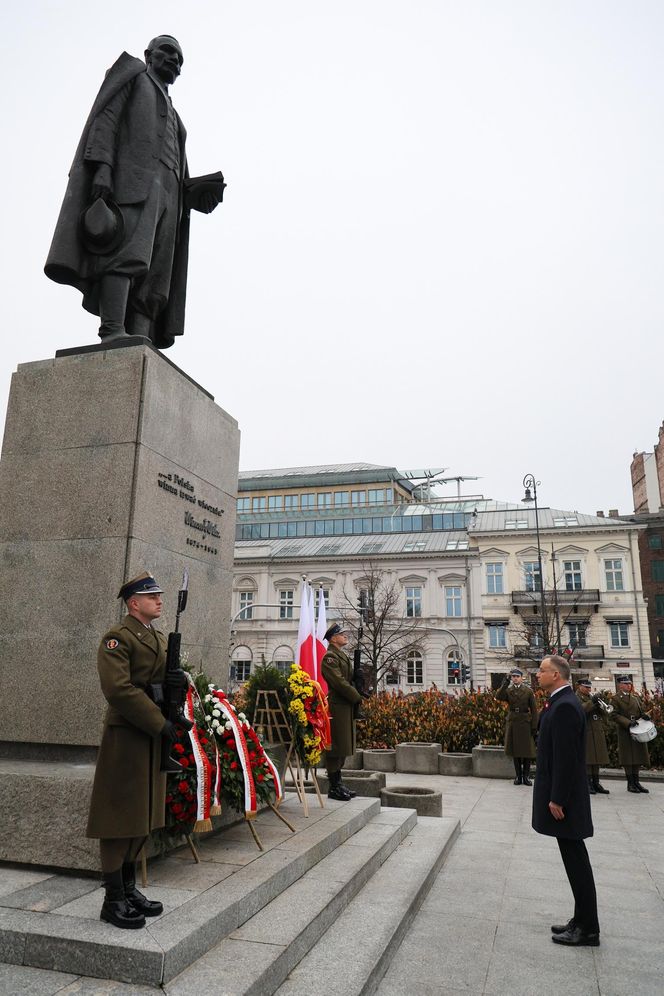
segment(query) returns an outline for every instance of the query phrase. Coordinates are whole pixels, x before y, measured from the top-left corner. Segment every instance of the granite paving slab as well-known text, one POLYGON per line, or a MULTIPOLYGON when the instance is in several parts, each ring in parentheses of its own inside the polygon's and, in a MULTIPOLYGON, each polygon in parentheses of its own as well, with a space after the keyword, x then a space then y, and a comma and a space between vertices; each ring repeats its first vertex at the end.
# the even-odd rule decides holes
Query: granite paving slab
POLYGON ((61 875, 55 875, 28 887, 0 897, 0 907, 12 908, 45 912, 56 909, 78 898, 92 894, 98 889, 98 881, 94 878, 80 878, 61 875))

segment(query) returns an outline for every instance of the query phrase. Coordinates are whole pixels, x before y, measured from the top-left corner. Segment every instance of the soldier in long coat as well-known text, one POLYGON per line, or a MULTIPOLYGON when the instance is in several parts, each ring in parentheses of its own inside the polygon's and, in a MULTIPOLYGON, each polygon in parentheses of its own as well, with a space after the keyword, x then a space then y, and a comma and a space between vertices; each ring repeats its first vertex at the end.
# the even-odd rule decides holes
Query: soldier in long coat
MULTIPOLYGON (((155 916, 163 912, 162 904, 145 898, 135 887, 135 863, 140 850, 151 831, 164 825, 166 776, 160 770, 162 736, 175 740, 175 730, 153 699, 159 698, 165 676, 167 640, 152 624, 162 613, 162 590, 150 573, 145 572, 123 585, 118 596, 126 602, 127 614, 120 624, 109 629, 102 639, 98 652, 97 665, 102 692, 108 704, 93 786, 86 836, 99 839, 101 863, 105 893, 100 919, 119 927, 134 928, 145 926, 145 916, 155 916)), ((167 682, 172 685, 187 679, 180 670, 167 682)))
POLYGON ((514 668, 505 677, 502 685, 496 693, 496 699, 508 703, 508 712, 505 730, 505 753, 513 758, 515 773, 514 785, 533 785, 529 777, 531 761, 535 756, 534 736, 536 732, 538 719, 536 701, 531 688, 523 683, 524 673, 518 668, 514 668))
POLYGON ((341 781, 341 771, 346 757, 354 754, 356 743, 355 716, 355 707, 361 700, 362 696, 352 683, 353 668, 350 659, 343 651, 348 642, 347 631, 338 624, 332 624, 324 635, 328 643, 328 649, 322 661, 322 674, 328 685, 328 700, 330 711, 331 737, 331 747, 326 753, 326 766, 329 782, 328 797, 340 801, 346 801, 354 795, 341 781))
POLYGON ((624 768, 629 792, 646 794, 650 791, 639 782, 639 766, 649 766, 649 753, 647 744, 634 740, 630 734, 630 729, 640 719, 650 719, 643 708, 642 700, 634 693, 631 677, 622 676, 617 679, 618 690, 612 699, 613 711, 611 717, 618 726, 618 744, 619 762, 624 768))
POLYGON ((609 791, 600 784, 599 777, 600 766, 609 764, 609 757, 603 721, 603 711, 597 701, 598 696, 591 696, 592 682, 588 679, 581 679, 577 682, 576 693, 586 717, 586 764, 588 775, 588 785, 590 794, 609 794, 609 791))

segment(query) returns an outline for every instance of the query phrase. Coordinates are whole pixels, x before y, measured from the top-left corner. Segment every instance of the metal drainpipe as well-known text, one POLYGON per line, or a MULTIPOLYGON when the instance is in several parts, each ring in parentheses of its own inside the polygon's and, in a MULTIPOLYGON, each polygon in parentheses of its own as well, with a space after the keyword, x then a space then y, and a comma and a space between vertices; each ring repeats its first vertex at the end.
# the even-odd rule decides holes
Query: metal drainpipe
POLYGON ((636 576, 634 564, 633 535, 630 531, 629 537, 631 572, 634 595, 634 604, 637 632, 642 682, 642 688, 645 684, 645 671, 641 629, 639 617, 639 613, 638 594, 636 584, 636 576))
POLYGON ((467 631, 468 663, 470 679, 470 690, 474 691, 474 670, 472 648, 472 640, 471 636, 472 632, 471 624, 472 606, 472 601, 470 579, 470 570, 467 554, 464 558, 466 582, 467 620, 467 631))

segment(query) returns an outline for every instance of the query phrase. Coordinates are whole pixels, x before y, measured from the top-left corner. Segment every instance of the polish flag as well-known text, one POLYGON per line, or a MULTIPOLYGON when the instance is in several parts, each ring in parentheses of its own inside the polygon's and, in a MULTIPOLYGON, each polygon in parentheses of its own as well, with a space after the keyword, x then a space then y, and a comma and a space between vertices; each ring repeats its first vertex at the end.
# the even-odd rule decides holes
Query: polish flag
POLYGON ((319 597, 318 614, 316 628, 316 651, 317 679, 324 693, 327 694, 328 690, 327 684, 322 674, 321 666, 322 660, 327 650, 328 642, 324 639, 324 635, 327 629, 326 608, 322 586, 319 590, 319 597))
POLYGON ((296 653, 296 662, 300 668, 309 674, 311 678, 316 679, 317 673, 316 662, 314 622, 313 596, 310 586, 303 579, 301 593, 301 600, 296 653))

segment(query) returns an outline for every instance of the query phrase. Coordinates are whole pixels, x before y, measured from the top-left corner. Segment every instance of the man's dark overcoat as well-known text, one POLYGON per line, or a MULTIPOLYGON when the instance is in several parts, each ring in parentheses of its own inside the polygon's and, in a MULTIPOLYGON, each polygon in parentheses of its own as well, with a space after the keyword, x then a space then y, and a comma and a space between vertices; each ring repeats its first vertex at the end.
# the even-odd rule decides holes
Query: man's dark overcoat
POLYGON ((166 777, 160 770, 161 732, 165 721, 161 711, 144 691, 148 684, 162 682, 165 674, 167 641, 162 633, 146 626, 128 614, 121 624, 109 630, 100 643, 97 664, 102 690, 108 705, 96 768, 86 836, 94 838, 123 838, 147 836, 152 830, 164 825, 166 777))
POLYGON ((331 734, 331 748, 327 753, 332 756, 345 758, 355 753, 356 741, 354 706, 361 701, 361 695, 351 682, 353 668, 349 657, 340 649, 330 644, 322 661, 322 674, 328 685, 328 700, 330 712, 331 734))
POLYGON ((560 838, 581 839, 593 836, 593 830, 586 767, 585 743, 586 729, 585 714, 571 686, 564 686, 548 700, 540 715, 536 768, 533 796, 532 827, 539 833, 560 838), (563 807, 565 818, 559 821, 554 818, 549 809, 549 801, 563 807))
MULTIPOLYGON (((164 140, 168 98, 147 74, 146 63, 124 52, 108 71, 89 115, 70 171, 68 184, 45 267, 47 276, 57 282, 72 285, 82 292, 84 309, 99 315, 99 267, 104 258, 88 252, 81 243, 78 233, 80 216, 89 205, 95 163, 103 162, 112 167, 113 198, 118 205, 139 205, 146 200, 157 175, 156 170, 164 140), (98 126, 101 114, 106 110, 103 127, 98 126)), ((180 218, 170 283, 171 289, 166 306, 155 322, 154 342, 160 349, 172 345, 174 336, 183 335, 189 240, 189 213, 182 201, 182 182, 187 175, 185 151, 186 130, 176 114, 179 129, 180 159, 180 218)))
POLYGON ((586 762, 587 766, 604 765, 609 764, 609 756, 604 727, 603 712, 591 696, 576 692, 577 697, 586 716, 586 762))
POLYGON ((614 710, 610 718, 618 725, 618 743, 619 763, 624 766, 649 766, 649 752, 647 743, 642 743, 633 739, 630 733, 630 724, 633 719, 649 718, 645 712, 640 697, 634 693, 618 691, 612 698, 612 703, 614 710))
POLYGON ((508 703, 508 713, 506 721, 504 745, 506 754, 516 758, 534 759, 535 755, 534 735, 537 729, 538 716, 536 702, 532 689, 525 684, 502 687, 496 692, 496 699, 508 703))

